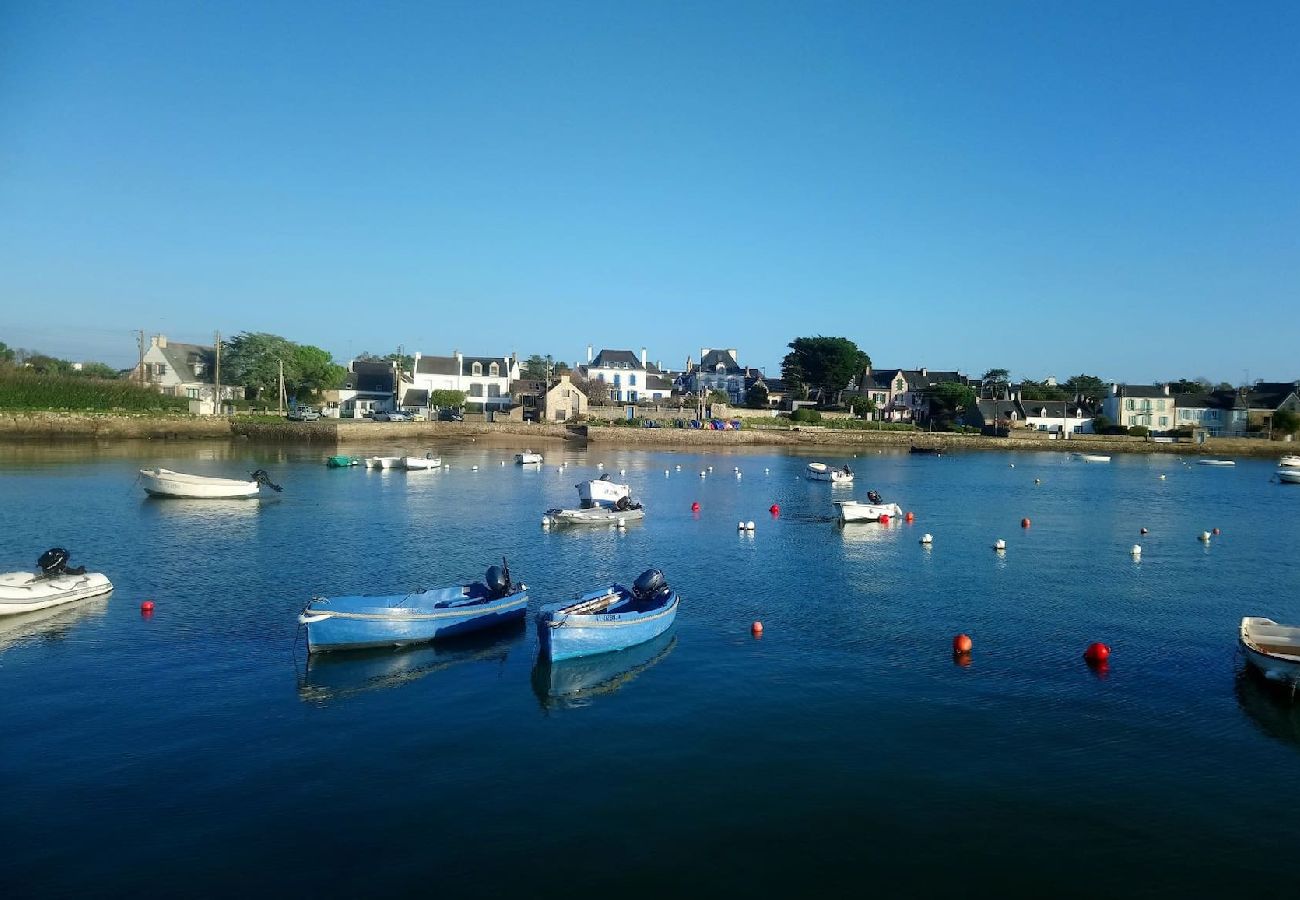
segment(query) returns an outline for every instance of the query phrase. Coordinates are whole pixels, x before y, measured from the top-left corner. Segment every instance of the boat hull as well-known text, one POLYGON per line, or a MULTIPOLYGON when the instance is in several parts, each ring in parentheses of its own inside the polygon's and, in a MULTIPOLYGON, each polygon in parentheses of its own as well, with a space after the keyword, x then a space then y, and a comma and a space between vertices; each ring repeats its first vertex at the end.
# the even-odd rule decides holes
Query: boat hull
POLYGON ((551 662, 555 662, 611 652, 638 645, 659 636, 673 624, 679 604, 679 596, 674 590, 665 605, 648 612, 608 613, 589 615, 566 615, 559 612, 559 607, 546 608, 538 615, 538 629, 542 655, 551 662))
POLYGON ((441 461, 440 457, 408 457, 403 459, 403 467, 407 470, 431 470, 441 467, 441 461))
POLYGON ((1229 460, 1223 460, 1204 459, 1198 460, 1197 464, 1202 466, 1217 467, 1231 467, 1235 466, 1235 461, 1229 460))
POLYGON ((1294 484, 1300 484, 1300 469, 1294 468, 1282 468, 1277 471, 1276 476, 1281 483, 1294 484))
POLYGON ((515 464, 523 465, 540 464, 544 462, 544 458, 542 454, 524 452, 515 455, 515 464))
POLYGON ((140 473, 141 484, 147 494, 158 497, 196 499, 236 499, 258 497, 260 487, 257 481, 219 478, 184 474, 165 469, 142 469, 140 473))
POLYGON ((852 483, 854 477, 853 473, 829 467, 821 463, 811 463, 806 468, 806 476, 809 480, 842 484, 852 483))
POLYGON ((1247 617, 1241 621, 1239 641, 1247 663, 1267 679, 1294 686, 1300 685, 1300 628, 1281 625, 1267 618, 1247 617))
POLYGON ((360 462, 356 459, 348 456, 332 456, 326 459, 326 467, 335 468, 340 468, 356 466, 360 462))
POLYGON ((1084 462, 1093 463, 1107 463, 1111 462, 1111 456, 1107 455, 1087 454, 1080 454, 1079 458, 1084 462))
POLYGON ((528 599, 527 591, 520 591, 497 600, 458 607, 418 606, 388 606, 385 602, 406 600, 406 596, 373 598, 374 606, 358 606, 349 603, 349 609, 331 609, 328 603, 310 605, 298 619, 307 629, 308 650, 313 652, 413 645, 489 629, 520 621, 525 617, 528 599))
POLYGON ((401 457, 370 457, 365 460, 365 468, 376 469, 392 469, 400 466, 402 459, 401 457))
POLYGON ((108 578, 101 573, 87 573, 80 575, 65 575, 52 578, 42 578, 27 572, 0 574, 0 616, 28 613, 107 594, 114 588, 108 578))
POLYGON ((894 503, 882 504, 863 503, 855 501, 839 501, 836 505, 841 522, 878 522, 882 516, 901 517, 902 513, 901 507, 894 503))
POLYGON ((598 507, 587 509, 556 509, 548 510, 544 517, 547 524, 555 525, 604 526, 618 524, 619 520, 628 522, 644 520, 644 510, 640 508, 621 510, 598 507))

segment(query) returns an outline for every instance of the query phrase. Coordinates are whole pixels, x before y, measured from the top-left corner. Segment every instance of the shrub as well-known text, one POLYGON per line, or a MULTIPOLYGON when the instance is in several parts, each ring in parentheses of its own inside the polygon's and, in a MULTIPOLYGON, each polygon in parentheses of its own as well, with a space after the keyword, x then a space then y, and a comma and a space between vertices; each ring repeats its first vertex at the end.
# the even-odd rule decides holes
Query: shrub
POLYGON ((124 411, 136 412, 151 411, 189 412, 188 398, 162 395, 152 388, 128 381, 42 374, 22 369, 0 369, 0 408, 17 410, 124 411))
POLYGON ((1128 435, 1136 437, 1146 437, 1150 434, 1150 430, 1147 426, 1138 425, 1127 428, 1128 435))
POLYGON ((823 419, 822 415, 818 410, 807 408, 800 408, 791 413, 790 417, 790 421, 802 424, 821 424, 823 419))

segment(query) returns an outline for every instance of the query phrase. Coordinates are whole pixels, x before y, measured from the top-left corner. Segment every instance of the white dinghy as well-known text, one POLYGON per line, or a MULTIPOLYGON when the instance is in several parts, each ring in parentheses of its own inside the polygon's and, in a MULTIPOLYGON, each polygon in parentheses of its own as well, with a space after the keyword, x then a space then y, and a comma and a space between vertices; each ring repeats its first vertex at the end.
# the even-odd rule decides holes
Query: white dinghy
POLYGON ((1078 457, 1082 462, 1097 463, 1107 463, 1111 462, 1111 456, 1107 455, 1091 454, 1085 454, 1079 453, 1078 457))
POLYGON ((812 462, 807 465, 806 472, 809 480, 837 483, 852 483, 855 474, 847 465, 840 468, 832 468, 821 462, 812 462))
POLYGON ((277 492, 282 491, 281 487, 271 482, 267 473, 260 469, 250 474, 249 480, 222 478, 179 473, 163 468, 140 470, 140 477, 144 490, 151 496, 175 498, 208 499, 238 499, 258 496, 261 487, 266 486, 277 492))
POLYGON ((527 449, 515 455, 515 463, 521 465, 540 464, 544 462, 544 458, 542 454, 527 449))
POLYGON ((575 485, 579 493, 580 508, 554 509, 547 510, 543 518, 543 525, 608 525, 643 520, 644 510, 641 505, 633 500, 629 485, 613 482, 609 474, 604 474, 598 479, 586 481, 575 485))
POLYGON ((1199 459, 1196 464, 1203 466, 1218 467, 1231 467, 1235 466, 1235 461, 1231 460, 1211 459, 1199 459))
POLYGON ((1300 455, 1285 455, 1279 459, 1279 467, 1286 468, 1295 468, 1300 469, 1300 455))
POLYGON ((364 461, 366 469, 389 469, 401 467, 403 461, 403 457, 384 457, 377 456, 373 457, 367 457, 364 461))
POLYGON ((877 522, 886 517, 901 517, 903 513, 900 506, 895 503, 885 503, 879 494, 874 490, 868 492, 868 499, 866 503, 856 500, 839 500, 833 501, 838 511, 838 516, 841 523, 856 522, 877 522))
POLYGON ((1267 679, 1295 686, 1300 685, 1300 627, 1282 625, 1268 618, 1256 617, 1243 617, 1240 626, 1240 643, 1248 664, 1257 670, 1267 679))
POLYGON ((430 453, 426 453, 425 457, 407 457, 403 458, 403 467, 407 470, 430 470, 440 468, 442 464, 441 458, 430 453))
POLYGON ((38 559, 39 573, 21 572, 0 574, 0 616, 32 612, 67 603, 107 594, 113 590, 110 580, 101 573, 87 573, 83 567, 72 569, 67 567, 69 552, 62 548, 51 548, 38 559))
POLYGON ((1300 468, 1293 468, 1288 467, 1284 468, 1279 468, 1275 474, 1280 483, 1293 484, 1300 484, 1300 468))

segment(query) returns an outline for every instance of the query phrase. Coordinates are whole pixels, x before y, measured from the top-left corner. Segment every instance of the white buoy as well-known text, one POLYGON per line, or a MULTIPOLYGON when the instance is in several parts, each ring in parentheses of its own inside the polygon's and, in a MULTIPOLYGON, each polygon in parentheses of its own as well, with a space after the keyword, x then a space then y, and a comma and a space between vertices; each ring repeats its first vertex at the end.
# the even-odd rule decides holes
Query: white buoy
POLYGON ((1211 538, 1211 533, 1207 531, 1203 531, 1199 536, 1199 540, 1206 543, 1210 542, 1211 538))
POLYGON ((682 467, 680 466, 682 465, 676 465, 675 468, 675 470, 680 472, 682 467))
POLYGON ((1001 539, 997 539, 992 547, 997 551, 1005 551, 1006 547, 1005 540, 1001 539))
POLYGON ((735 475, 736 479, 742 479, 742 473, 736 471, 735 475))
POLYGON ((765 468, 764 471, 765 474, 770 474, 770 470, 769 468, 765 468))
POLYGON ((748 531, 755 531, 756 526, 754 521, 750 520, 745 523, 745 529, 748 531))
POLYGON ((1015 464, 1013 463, 1008 467, 1013 468, 1015 468, 1015 464))
POLYGON ((549 518, 544 516, 541 521, 541 525, 545 528, 550 526, 550 522, 549 518))
POLYGON ((1159 475, 1159 480, 1166 480, 1167 475, 1163 473, 1159 475))
POLYGON ((1131 555, 1135 557, 1139 557, 1142 552, 1142 547, 1138 544, 1134 544, 1131 549, 1131 555))
POLYGON ((933 542, 933 538, 931 534, 927 533, 920 538, 920 543, 923 545, 930 546, 933 542))
POLYGON ((620 476, 625 476, 626 474, 626 469, 620 469, 619 472, 620 476))
POLYGON ((621 529, 626 528, 626 518, 620 517, 617 521, 617 527, 621 529))
POLYGON ((504 461, 500 461, 499 465, 502 467, 506 466, 504 461))
POLYGON ((710 466, 707 466, 707 471, 711 473, 712 472, 714 467, 712 465, 708 465, 710 466))
POLYGON ((700 471, 700 478, 705 478, 708 474, 704 471, 700 471))
POLYGON ((745 531, 745 523, 743 520, 738 522, 738 531, 745 531))
POLYGON ((480 466, 476 465, 472 465, 472 471, 478 471, 480 466))
POLYGON ((1037 484, 1041 484, 1041 479, 1037 478, 1035 478, 1034 482, 1037 486, 1037 484))

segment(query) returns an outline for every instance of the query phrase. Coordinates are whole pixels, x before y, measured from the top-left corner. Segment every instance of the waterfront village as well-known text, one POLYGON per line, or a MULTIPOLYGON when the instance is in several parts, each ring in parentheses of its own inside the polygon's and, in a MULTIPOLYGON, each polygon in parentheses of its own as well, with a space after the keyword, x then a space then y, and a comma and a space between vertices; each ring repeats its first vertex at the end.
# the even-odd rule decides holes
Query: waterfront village
MULTIPOLYGON (((307 418, 431 419, 571 423, 594 419, 685 427, 733 427, 733 422, 783 418, 811 424, 837 416, 886 426, 1005 434, 1019 429, 1059 436, 1096 433, 1184 437, 1288 437, 1300 427, 1300 381, 1213 385, 1204 379, 1148 384, 1109 382, 1093 376, 1014 382, 1003 368, 973 376, 956 370, 875 365, 846 338, 796 338, 777 378, 745 364, 738 348, 701 347, 677 369, 651 358, 647 350, 588 347, 573 365, 537 355, 522 361, 516 353, 489 355, 415 353, 353 359, 335 375, 335 383, 313 393, 308 407, 282 394, 268 405, 292 414, 299 405, 307 418)), ((211 414, 218 363, 216 346, 172 342, 160 333, 143 346, 139 365, 122 375, 168 394, 189 399, 192 413, 211 414)), ((245 399, 245 386, 222 382, 223 407, 245 399)))

